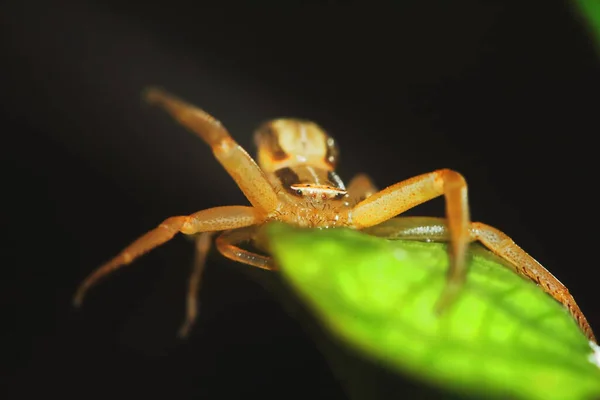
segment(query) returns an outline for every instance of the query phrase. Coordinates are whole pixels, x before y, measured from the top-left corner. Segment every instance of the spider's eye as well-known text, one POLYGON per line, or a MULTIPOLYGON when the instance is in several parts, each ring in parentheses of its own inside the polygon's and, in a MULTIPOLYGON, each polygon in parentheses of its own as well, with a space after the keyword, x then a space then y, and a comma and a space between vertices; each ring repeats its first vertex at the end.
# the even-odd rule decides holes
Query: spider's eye
POLYGON ((303 193, 301 189, 297 189, 296 192, 298 195, 302 195, 302 193, 303 193))

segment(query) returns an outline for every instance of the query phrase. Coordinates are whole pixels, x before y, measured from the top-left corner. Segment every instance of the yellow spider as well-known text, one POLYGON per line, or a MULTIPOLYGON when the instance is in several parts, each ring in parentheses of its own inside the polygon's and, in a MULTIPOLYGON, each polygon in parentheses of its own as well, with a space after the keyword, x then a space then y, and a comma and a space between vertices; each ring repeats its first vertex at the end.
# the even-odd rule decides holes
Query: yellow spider
POLYGON ((438 310, 442 310, 453 302, 466 278, 466 255, 470 242, 479 241, 493 252, 514 265, 516 271, 535 282, 567 308, 588 338, 595 342, 593 331, 567 288, 540 264, 503 233, 489 225, 470 221, 466 182, 462 175, 450 169, 437 170, 405 180, 378 191, 366 175, 357 175, 346 187, 335 171, 338 149, 335 141, 313 122, 295 119, 278 119, 267 122, 258 128, 254 137, 258 148, 258 164, 234 140, 220 122, 205 112, 157 88, 146 91, 146 98, 149 102, 160 105, 182 124, 199 136, 211 147, 216 158, 235 181, 252 206, 225 206, 206 209, 187 216, 170 217, 135 241, 114 258, 97 269, 82 282, 74 298, 75 305, 80 306, 87 290, 101 278, 172 238, 179 232, 189 235, 199 234, 196 240, 197 257, 189 283, 186 318, 179 335, 186 336, 196 317, 196 304, 200 279, 213 232, 224 231, 216 240, 216 247, 227 258, 264 269, 277 270, 270 257, 245 250, 237 246, 242 242, 255 240, 256 227, 270 221, 279 221, 303 227, 368 229, 368 233, 379 236, 418 240, 449 241, 450 264, 446 286, 438 302, 438 310), (420 217, 400 217, 393 233, 377 225, 439 195, 444 195, 446 204, 446 218, 420 217))

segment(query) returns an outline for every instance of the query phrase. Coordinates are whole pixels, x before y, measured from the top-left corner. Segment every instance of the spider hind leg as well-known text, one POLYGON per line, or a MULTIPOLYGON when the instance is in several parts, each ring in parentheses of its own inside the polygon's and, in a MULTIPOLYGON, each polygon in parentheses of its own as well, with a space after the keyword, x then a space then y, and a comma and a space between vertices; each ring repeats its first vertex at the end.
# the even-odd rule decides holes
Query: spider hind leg
MULTIPOLYGON (((566 307, 588 339, 596 342, 594 334, 585 316, 566 287, 537 261, 517 245, 512 239, 502 232, 488 225, 474 221, 469 228, 469 242, 478 241, 489 250, 508 262, 514 271, 538 284, 544 291, 566 307)), ((428 217, 402 217, 391 219, 381 224, 365 229, 364 232, 375 236, 393 239, 445 242, 449 241, 451 237, 446 220, 442 218, 428 217)))

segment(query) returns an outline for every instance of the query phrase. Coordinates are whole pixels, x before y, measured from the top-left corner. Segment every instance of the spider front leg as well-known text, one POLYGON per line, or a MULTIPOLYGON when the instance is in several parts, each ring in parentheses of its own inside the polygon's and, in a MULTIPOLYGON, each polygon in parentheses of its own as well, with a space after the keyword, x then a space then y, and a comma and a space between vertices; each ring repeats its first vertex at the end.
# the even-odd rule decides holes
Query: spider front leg
POLYGON ((238 228, 260 223, 263 219, 262 214, 252 207, 240 206, 224 206, 205 210, 186 216, 171 217, 162 222, 159 226, 148 232, 128 246, 119 254, 111 260, 97 269, 82 282, 77 291, 74 298, 74 306, 80 306, 88 289, 100 279, 115 270, 130 263, 137 258, 171 239, 179 232, 186 234, 193 234, 201 232, 217 231, 238 228))
MULTIPOLYGON (((470 226, 470 240, 481 242, 487 248, 510 263, 515 271, 535 282, 547 293, 566 307, 588 339, 596 342, 593 332, 586 318, 565 286, 537 261, 521 248, 509 237, 497 229, 483 223, 473 222, 470 226)), ((450 240, 450 233, 445 219, 432 217, 402 217, 392 219, 381 224, 365 229, 365 232, 373 235, 390 239, 427 240, 444 242, 450 240)))
POLYGON ((352 210, 351 223, 356 229, 361 229, 376 225, 420 204, 444 194, 446 202, 446 214, 450 236, 450 263, 447 282, 436 307, 438 311, 443 311, 451 304, 458 294, 464 282, 466 275, 466 259, 467 249, 470 239, 469 229, 470 221, 466 182, 460 173, 448 169, 444 169, 417 176, 390 186, 370 196, 356 205, 352 210))
POLYGON ((276 193, 264 173, 250 156, 230 135, 223 125, 213 117, 204 111, 158 88, 150 88, 145 92, 145 97, 148 102, 159 105, 183 125, 201 138, 211 147, 216 158, 234 180, 238 186, 254 207, 261 211, 269 212, 276 208, 279 201, 276 193))

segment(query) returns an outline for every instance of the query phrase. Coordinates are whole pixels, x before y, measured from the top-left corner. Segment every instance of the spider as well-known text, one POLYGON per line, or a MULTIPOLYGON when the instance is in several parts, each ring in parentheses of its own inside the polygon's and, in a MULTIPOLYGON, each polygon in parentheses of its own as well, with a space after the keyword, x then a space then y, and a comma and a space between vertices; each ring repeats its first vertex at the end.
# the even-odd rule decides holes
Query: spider
POLYGON ((270 221, 280 221, 298 226, 324 228, 347 227, 384 237, 426 241, 448 241, 450 262, 445 285, 435 308, 441 312, 451 305, 459 293, 467 273, 467 253, 470 242, 477 241, 510 263, 516 272, 530 279, 567 308, 587 337, 595 342, 594 334, 585 317, 565 286, 504 233, 488 225, 470 220, 466 181, 460 173, 449 169, 441 169, 410 178, 378 191, 368 175, 360 174, 353 178, 346 187, 335 171, 338 155, 337 143, 321 127, 311 121, 285 118, 268 121, 256 129, 257 162, 234 140, 220 122, 204 111, 158 88, 151 88, 145 91, 145 100, 161 107, 210 146, 216 158, 230 175, 250 202, 251 206, 222 206, 199 211, 190 215, 170 217, 132 243, 115 257, 94 271, 81 283, 74 297, 74 306, 80 306, 88 289, 105 276, 171 239, 178 233, 196 236, 196 256, 188 288, 185 320, 179 332, 180 336, 187 336, 197 316, 197 297, 201 276, 214 232, 223 231, 215 240, 217 249, 227 258, 256 267, 269 270, 277 270, 272 258, 240 248, 239 243, 254 241, 260 249, 255 233, 257 227, 270 221), (407 210, 441 195, 445 198, 446 218, 424 217, 396 217, 407 210), (381 224, 393 218, 394 224, 381 224))

